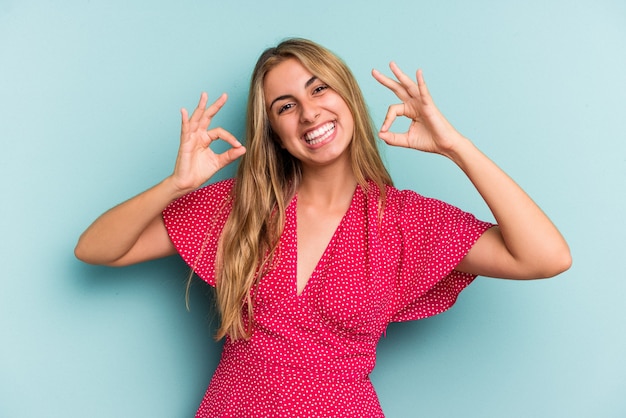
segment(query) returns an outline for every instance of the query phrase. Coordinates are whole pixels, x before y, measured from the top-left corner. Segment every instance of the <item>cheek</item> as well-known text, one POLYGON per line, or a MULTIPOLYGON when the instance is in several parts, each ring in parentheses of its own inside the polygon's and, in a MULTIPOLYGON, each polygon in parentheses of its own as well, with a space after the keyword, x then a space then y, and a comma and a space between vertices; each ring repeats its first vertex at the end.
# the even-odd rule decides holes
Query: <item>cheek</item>
POLYGON ((348 108, 346 106, 346 108, 343 114, 343 118, 344 122, 343 125, 345 130, 351 135, 349 136, 353 136, 355 123, 354 122, 354 118, 352 114, 348 108))
POLYGON ((272 131, 270 136, 272 140, 282 148, 284 149, 285 147, 280 135, 278 133, 273 127, 272 130, 272 131))
POLYGON ((350 109, 345 101, 341 97, 337 95, 335 99, 336 101, 334 105, 339 112, 344 122, 343 123, 346 128, 353 130, 354 124, 354 118, 350 109))
POLYGON ((277 121, 272 121, 270 124, 275 135, 276 140, 281 143, 288 141, 296 134, 298 126, 297 122, 291 118, 284 117, 277 121))
POLYGON ((280 143, 282 142, 280 138, 280 127, 277 123, 275 119, 276 118, 269 117, 267 120, 271 133, 271 137, 276 141, 280 143))
POLYGON ((278 124, 273 121, 270 121, 271 135, 272 140, 277 144, 278 144, 280 148, 285 149, 285 143, 283 139, 285 136, 285 129, 284 124, 278 124))

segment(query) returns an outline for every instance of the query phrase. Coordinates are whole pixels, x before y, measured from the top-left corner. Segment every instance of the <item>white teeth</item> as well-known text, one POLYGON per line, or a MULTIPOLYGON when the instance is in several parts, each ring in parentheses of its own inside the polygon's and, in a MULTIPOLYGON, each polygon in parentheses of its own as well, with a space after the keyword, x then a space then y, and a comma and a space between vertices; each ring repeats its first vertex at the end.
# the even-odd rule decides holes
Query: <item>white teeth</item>
POLYGON ((314 130, 303 135, 305 140, 308 144, 313 145, 317 144, 327 139, 331 135, 335 128, 335 122, 330 122, 314 130))

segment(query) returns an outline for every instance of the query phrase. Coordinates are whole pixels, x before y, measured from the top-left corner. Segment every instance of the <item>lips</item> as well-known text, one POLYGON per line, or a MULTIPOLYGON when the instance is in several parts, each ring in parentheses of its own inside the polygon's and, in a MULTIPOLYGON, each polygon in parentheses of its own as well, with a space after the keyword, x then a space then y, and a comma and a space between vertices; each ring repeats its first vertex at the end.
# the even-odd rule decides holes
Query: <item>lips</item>
POLYGON ((321 143, 332 135, 336 127, 336 123, 335 121, 329 122, 315 129, 304 134, 303 138, 305 142, 309 145, 313 145, 321 143))

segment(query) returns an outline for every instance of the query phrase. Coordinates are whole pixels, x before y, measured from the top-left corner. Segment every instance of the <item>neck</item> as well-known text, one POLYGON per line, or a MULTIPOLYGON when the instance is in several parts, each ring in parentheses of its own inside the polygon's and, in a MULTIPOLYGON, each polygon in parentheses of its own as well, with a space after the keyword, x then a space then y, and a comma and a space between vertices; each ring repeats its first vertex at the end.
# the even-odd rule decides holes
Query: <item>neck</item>
POLYGON ((352 170, 351 166, 346 164, 339 167, 320 167, 303 169, 303 175, 298 190, 298 201, 301 203, 308 203, 317 206, 332 207, 338 205, 343 206, 352 199, 357 183, 352 170))

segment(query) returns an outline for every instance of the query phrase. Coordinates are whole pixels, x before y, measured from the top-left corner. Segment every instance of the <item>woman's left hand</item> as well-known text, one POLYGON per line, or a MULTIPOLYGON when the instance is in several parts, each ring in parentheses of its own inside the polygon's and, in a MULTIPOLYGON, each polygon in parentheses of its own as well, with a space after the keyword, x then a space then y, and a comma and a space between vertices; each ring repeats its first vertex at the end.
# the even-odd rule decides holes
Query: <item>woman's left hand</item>
POLYGON ((390 145, 410 148, 449 156, 453 152, 456 145, 465 139, 446 119, 435 105, 429 93, 421 69, 416 72, 417 83, 403 73, 395 63, 391 61, 390 68, 397 80, 392 79, 375 70, 372 71, 373 77, 383 85, 391 90, 403 103, 391 105, 388 110, 379 134, 380 138, 390 145), (407 132, 403 133, 397 133, 389 131, 395 119, 402 116, 412 119, 407 132))

